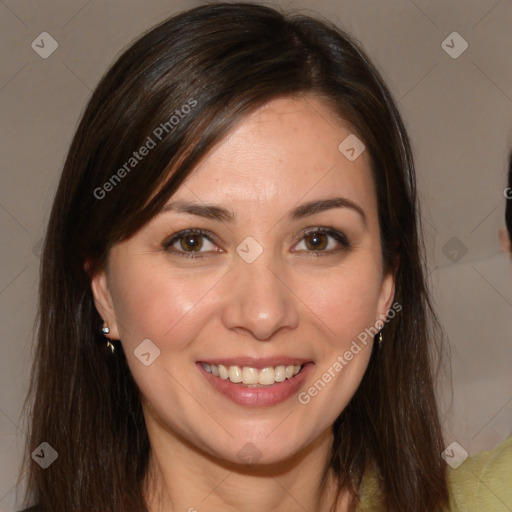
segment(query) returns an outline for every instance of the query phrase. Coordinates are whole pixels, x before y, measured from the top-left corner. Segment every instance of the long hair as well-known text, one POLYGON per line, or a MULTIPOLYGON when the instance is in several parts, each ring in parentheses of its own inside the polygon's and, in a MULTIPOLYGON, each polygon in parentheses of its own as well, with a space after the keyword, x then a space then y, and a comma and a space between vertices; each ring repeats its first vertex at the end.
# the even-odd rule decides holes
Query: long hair
POLYGON ((364 52, 341 30, 330 23, 299 14, 285 14, 263 5, 242 3, 204 5, 173 16, 142 36, 120 56, 100 81, 88 103, 71 144, 57 190, 42 251, 38 319, 38 335, 28 401, 31 421, 26 453, 46 441, 58 452, 58 460, 43 470, 27 456, 29 478, 28 499, 41 503, 47 512, 146 511, 143 482, 148 468, 150 447, 137 388, 120 345, 113 356, 105 350, 84 261, 93 261, 92 272, 104 266, 110 247, 134 234, 155 216, 197 164, 242 118, 276 97, 319 97, 342 119, 348 121, 369 152, 377 197, 383 262, 386 271, 398 264, 395 299, 403 308, 385 327, 382 351, 374 351, 359 389, 333 425, 334 439, 330 461, 340 489, 350 489, 357 501, 364 472, 373 465, 382 490, 382 510, 428 512, 440 511, 447 501, 445 466, 439 454, 444 450, 433 384, 437 342, 430 329, 437 324, 429 301, 422 252, 413 160, 407 134, 390 92, 364 52), (142 159, 133 155, 143 146, 151 148, 142 159))

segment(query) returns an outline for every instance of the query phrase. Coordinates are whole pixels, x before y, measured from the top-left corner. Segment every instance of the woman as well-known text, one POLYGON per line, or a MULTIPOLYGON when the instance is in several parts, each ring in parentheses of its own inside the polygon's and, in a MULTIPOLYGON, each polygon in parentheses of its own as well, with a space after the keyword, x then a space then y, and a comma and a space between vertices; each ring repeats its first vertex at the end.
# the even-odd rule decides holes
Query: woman
POLYGON ((94 92, 72 143, 53 206, 42 261, 38 346, 31 391, 33 399, 29 496, 46 510, 101 511, 333 510, 443 511, 453 504, 433 386, 436 320, 431 310, 420 252, 414 169, 407 135, 390 94, 365 54, 339 29, 311 18, 288 16, 256 4, 218 4, 198 7, 163 22, 132 45, 110 69, 94 92))

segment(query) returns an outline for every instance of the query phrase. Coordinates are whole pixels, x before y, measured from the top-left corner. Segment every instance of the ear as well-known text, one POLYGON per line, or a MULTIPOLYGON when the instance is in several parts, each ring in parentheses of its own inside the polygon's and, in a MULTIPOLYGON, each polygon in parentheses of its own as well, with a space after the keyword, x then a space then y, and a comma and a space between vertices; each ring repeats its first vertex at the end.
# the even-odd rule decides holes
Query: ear
POLYGON ((385 273, 383 277, 379 299, 378 306, 378 312, 379 316, 376 320, 376 322, 383 319, 385 320, 392 305, 395 293, 395 288, 396 274, 398 270, 399 262, 399 257, 397 254, 393 261, 392 268, 385 273))
POLYGON ((500 229, 499 230, 499 237, 501 250, 504 252, 507 252, 512 254, 512 241, 507 230, 502 228, 500 229))
POLYGON ((107 324, 111 332, 106 336, 110 339, 120 339, 113 301, 109 289, 106 270, 102 269, 95 272, 91 273, 90 267, 87 262, 84 266, 84 268, 89 275, 91 284, 91 288, 93 295, 96 308, 99 314, 107 324))

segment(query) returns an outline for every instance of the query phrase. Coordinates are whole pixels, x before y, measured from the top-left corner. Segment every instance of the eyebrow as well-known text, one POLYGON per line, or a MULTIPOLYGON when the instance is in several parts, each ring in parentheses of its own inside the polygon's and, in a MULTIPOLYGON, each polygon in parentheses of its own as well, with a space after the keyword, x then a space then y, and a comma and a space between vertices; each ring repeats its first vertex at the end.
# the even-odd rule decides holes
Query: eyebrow
MULTIPOLYGON (((358 213, 366 226, 367 218, 363 209, 356 203, 346 198, 340 197, 327 198, 329 199, 316 200, 304 203, 292 209, 287 215, 288 219, 294 221, 302 219, 308 216, 332 209, 337 208, 348 208, 358 213)), ((219 206, 185 202, 183 201, 178 201, 165 205, 162 209, 162 213, 172 211, 180 213, 185 213, 223 222, 234 222, 236 218, 235 214, 230 210, 219 206)))

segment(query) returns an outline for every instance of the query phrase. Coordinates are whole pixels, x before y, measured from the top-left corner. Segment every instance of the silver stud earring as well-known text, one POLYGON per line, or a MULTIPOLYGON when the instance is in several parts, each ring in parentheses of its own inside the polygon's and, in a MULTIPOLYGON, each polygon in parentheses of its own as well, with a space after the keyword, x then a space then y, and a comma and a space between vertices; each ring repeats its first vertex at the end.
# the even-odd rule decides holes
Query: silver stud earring
POLYGON ((379 332, 378 339, 378 348, 380 349, 382 347, 383 337, 382 332, 379 332))
MULTIPOLYGON (((107 323, 105 322, 101 329, 103 336, 107 337, 107 336, 110 332, 110 328, 109 328, 107 323)), ((112 354, 113 352, 114 354, 115 348, 113 344, 110 340, 111 339, 105 338, 107 339, 106 343, 106 347, 110 349, 112 354)))

